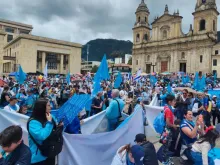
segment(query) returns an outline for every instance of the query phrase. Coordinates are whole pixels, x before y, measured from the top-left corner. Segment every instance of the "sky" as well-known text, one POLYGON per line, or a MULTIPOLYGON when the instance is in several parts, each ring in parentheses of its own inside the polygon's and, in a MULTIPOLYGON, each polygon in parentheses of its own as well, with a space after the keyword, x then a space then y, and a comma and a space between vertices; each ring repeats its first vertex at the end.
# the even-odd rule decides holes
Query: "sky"
MULTIPOLYGON (((34 27, 32 34, 35 35, 41 36, 85 44, 89 41, 99 38, 112 38, 120 40, 128 40, 132 41, 132 29, 134 25, 136 17, 135 16, 135 11, 142 0, 30 0, 0 0, 0 4, 1 8, 0 13, 0 18, 30 24, 34 27)), ((179 9, 181 17, 183 15, 182 29, 185 34, 189 31, 190 24, 193 24, 193 18, 192 13, 195 9, 196 0, 144 0, 150 11, 149 24, 154 20, 155 16, 160 16, 164 13, 165 5, 168 4, 170 14, 173 14, 175 10, 179 9)), ((220 12, 220 0, 216 0, 217 6, 220 12)), ((220 30, 220 17, 218 20, 218 30, 220 30)))

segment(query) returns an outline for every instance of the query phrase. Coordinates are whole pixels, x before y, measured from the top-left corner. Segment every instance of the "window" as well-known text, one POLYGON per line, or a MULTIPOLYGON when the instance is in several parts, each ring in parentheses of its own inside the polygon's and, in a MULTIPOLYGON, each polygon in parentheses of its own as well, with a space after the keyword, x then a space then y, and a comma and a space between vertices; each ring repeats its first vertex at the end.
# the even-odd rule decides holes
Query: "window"
POLYGON ((167 39, 167 31, 165 29, 163 32, 163 39, 167 39))
POLYGON ((218 50, 215 50, 215 55, 218 55, 218 50))
POLYGON ((140 42, 140 34, 137 34, 136 37, 136 42, 140 42))
POLYGON ((216 31, 215 28, 216 27, 215 20, 213 20, 213 31, 216 31))
POLYGON ((13 40, 13 35, 7 35, 7 42, 11 42, 9 41, 13 40))
POLYGON ((139 18, 138 16, 138 22, 142 21, 141 20, 140 16, 139 18))
POLYGON ((11 47, 10 49, 10 57, 11 55, 11 47))
POLYGON ((24 30, 20 30, 20 34, 29 34, 30 32, 31 31, 24 30))
POLYGON ((206 21, 204 19, 200 21, 200 31, 202 31, 206 29, 206 21))
POLYGON ((57 55, 56 54, 48 53, 46 56, 46 60, 48 63, 48 69, 58 70, 57 69, 57 55))
POLYGON ((148 54, 147 59, 147 61, 150 61, 150 56, 148 54))
POLYGON ((5 32, 12 33, 14 33, 14 29, 9 27, 6 27, 5 30, 5 32))
POLYGON ((138 60, 136 60, 136 65, 138 65, 138 60))
POLYGON ((147 22, 147 17, 145 17, 145 22, 147 22))
POLYGON ((217 66, 217 59, 213 59, 213 66, 217 66))
POLYGON ((146 33, 144 36, 144 40, 147 41, 148 39, 148 35, 146 33))
POLYGON ((204 62, 203 61, 203 57, 204 56, 200 55, 200 63, 204 62))

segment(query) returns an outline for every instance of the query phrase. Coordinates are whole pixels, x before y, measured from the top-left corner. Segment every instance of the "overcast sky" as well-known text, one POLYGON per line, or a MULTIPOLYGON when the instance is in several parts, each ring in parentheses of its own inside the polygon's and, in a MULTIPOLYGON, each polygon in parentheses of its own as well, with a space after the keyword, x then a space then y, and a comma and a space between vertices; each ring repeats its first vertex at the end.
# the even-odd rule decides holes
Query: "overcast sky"
MULTIPOLYGON (((132 40, 132 28, 135 22, 135 11, 142 0, 30 0, 0 0, 0 4, 1 8, 0 13, 1 18, 25 23, 34 25, 33 34, 36 35, 58 39, 70 41, 84 44, 90 40, 98 38, 113 38, 121 40, 132 40)), ((151 24, 155 16, 160 16, 164 13, 165 4, 168 4, 170 13, 173 14, 174 10, 179 9, 181 17, 183 15, 182 28, 184 33, 188 32, 190 26, 193 22, 193 18, 192 13, 195 8, 196 0, 145 0, 151 13, 149 21, 151 24)), ((220 9, 220 0, 217 0, 218 9, 220 9)), ((220 30, 220 19, 218 19, 218 30, 220 30)))

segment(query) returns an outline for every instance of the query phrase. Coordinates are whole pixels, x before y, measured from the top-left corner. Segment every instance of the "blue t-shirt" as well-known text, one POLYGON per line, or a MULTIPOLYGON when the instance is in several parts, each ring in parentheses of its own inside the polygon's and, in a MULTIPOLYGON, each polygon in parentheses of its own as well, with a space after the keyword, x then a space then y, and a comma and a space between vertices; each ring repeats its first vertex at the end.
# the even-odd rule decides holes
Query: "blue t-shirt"
POLYGON ((182 140, 184 145, 186 145, 194 143, 197 139, 195 136, 195 138, 191 138, 186 135, 182 130, 182 128, 186 127, 190 129, 192 131, 195 126, 196 125, 192 122, 190 122, 185 119, 181 122, 180 129, 181 127, 181 134, 182 140))

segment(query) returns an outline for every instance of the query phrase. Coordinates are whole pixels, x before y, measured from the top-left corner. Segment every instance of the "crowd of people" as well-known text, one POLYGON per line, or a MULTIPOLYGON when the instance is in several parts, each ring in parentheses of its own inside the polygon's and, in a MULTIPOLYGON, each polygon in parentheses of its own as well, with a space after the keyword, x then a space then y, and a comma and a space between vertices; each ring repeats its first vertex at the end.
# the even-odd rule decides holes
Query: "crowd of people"
POLYGON ((54 165, 56 161, 55 158, 62 150, 62 131, 71 134, 80 134, 84 118, 98 114, 103 110, 106 110, 106 117, 108 120, 108 127, 109 131, 115 130, 123 120, 122 117, 122 112, 128 115, 132 114, 136 106, 141 106, 145 117, 145 109, 144 105, 148 105, 155 96, 159 100, 160 106, 165 107, 163 112, 165 121, 164 128, 160 138, 162 146, 157 153, 153 144, 149 142, 144 134, 138 134, 135 138, 135 145, 126 144, 118 149, 111 165, 158 165, 158 160, 165 164, 169 165, 173 163, 171 158, 175 156, 181 157, 183 162, 187 161, 192 164, 212 165, 214 161, 208 157, 208 151, 215 147, 216 140, 219 136, 220 128, 220 115, 218 97, 209 95, 207 89, 212 89, 219 86, 211 75, 207 75, 206 82, 206 89, 197 92, 188 90, 193 88, 194 75, 189 75, 187 83, 183 80, 186 76, 175 74, 165 76, 155 75, 156 81, 153 83, 150 77, 142 77, 138 82, 124 77, 123 81, 118 89, 114 89, 114 75, 110 80, 101 82, 101 90, 95 95, 91 101, 65 129, 61 120, 58 124, 51 111, 56 111, 74 95, 88 94, 92 96, 93 90, 93 83, 92 78, 81 77, 82 81, 69 83, 61 82, 58 77, 54 80, 48 78, 47 82, 39 80, 37 76, 29 76, 24 84, 18 84, 13 78, 2 77, 5 83, 0 89, 1 100, 0 105, 5 110, 29 116, 30 118, 27 125, 27 129, 29 133, 29 148, 22 142, 22 129, 18 126, 12 126, 4 130, 0 135, 0 141, 3 151, 0 155, 0 165, 18 164, 23 165, 33 164, 34 165, 54 165), (52 146, 54 150, 48 149, 52 146), (24 150, 24 152, 19 151, 24 150))

